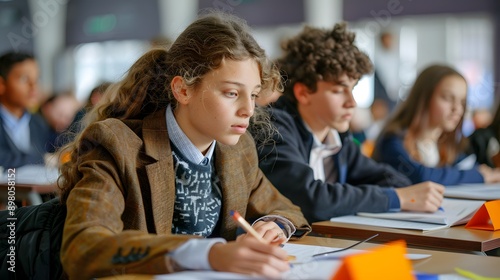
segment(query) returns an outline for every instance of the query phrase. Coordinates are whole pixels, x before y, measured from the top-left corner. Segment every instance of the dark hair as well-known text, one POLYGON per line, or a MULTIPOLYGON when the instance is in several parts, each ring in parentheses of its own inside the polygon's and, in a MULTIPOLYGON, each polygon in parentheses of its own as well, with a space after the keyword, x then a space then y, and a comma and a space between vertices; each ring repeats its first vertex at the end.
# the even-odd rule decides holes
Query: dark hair
POLYGON ((311 91, 316 92, 317 81, 336 81, 342 74, 346 74, 350 78, 358 79, 362 76, 371 72, 373 67, 369 57, 364 53, 360 51, 354 43, 355 38, 355 34, 347 30, 345 22, 334 25, 334 29, 323 29, 305 26, 302 32, 296 36, 288 40, 283 42, 282 47, 284 51, 285 55, 277 60, 278 64, 286 80, 284 94, 296 104, 296 100, 293 91, 294 84, 298 82, 305 84, 311 91))
MULTIPOLYGON (((429 119, 429 106, 433 95, 436 88, 443 79, 450 76, 456 76, 466 81, 462 75, 452 67, 445 65, 431 65, 423 70, 418 76, 411 89, 407 98, 390 118, 384 127, 380 135, 382 137, 387 134, 392 135, 399 135, 407 131, 404 142, 405 147, 411 156, 418 161, 420 160, 415 141, 421 132, 425 130, 429 119)), ((450 132, 443 132, 438 141, 438 146, 441 158, 440 165, 449 164, 454 162, 459 152, 465 144, 465 138, 462 133, 463 115, 455 130, 450 132)))
POLYGON ((500 103, 499 103, 495 114, 489 127, 494 133, 495 137, 500 141, 500 103))
MULTIPOLYGON (((212 13, 203 16, 191 24, 182 32, 169 49, 155 49, 146 53, 133 64, 122 81, 109 87, 104 96, 104 100, 85 117, 83 125, 110 118, 116 118, 121 120, 132 119, 142 119, 146 116, 164 108, 171 104, 175 108, 176 102, 170 87, 171 80, 177 76, 182 76, 188 87, 197 88, 206 74, 220 67, 222 62, 226 59, 239 61, 247 59, 252 59, 256 61, 259 67, 262 87, 261 94, 270 93, 280 88, 281 84, 280 74, 277 68, 266 56, 264 50, 260 47, 252 36, 246 23, 237 17, 228 14, 218 13, 212 13)), ((73 186, 77 183, 81 176, 77 168, 77 161, 79 137, 66 148, 71 154, 71 160, 61 167, 61 176, 58 184, 61 189, 61 199, 64 203, 73 186)), ((259 126, 264 130, 273 130, 267 118, 262 118, 265 113, 256 106, 252 126, 259 126)))
POLYGON ((8 52, 0 56, 0 77, 7 79, 7 77, 15 64, 20 63, 26 60, 35 60, 34 56, 30 54, 26 53, 10 52, 8 52))

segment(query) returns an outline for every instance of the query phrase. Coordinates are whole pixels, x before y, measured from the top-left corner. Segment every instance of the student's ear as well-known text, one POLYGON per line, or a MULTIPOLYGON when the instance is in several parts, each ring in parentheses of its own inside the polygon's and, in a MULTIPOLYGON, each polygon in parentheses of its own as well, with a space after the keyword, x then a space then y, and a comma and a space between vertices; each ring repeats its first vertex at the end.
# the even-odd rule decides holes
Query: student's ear
POLYGON ((309 103, 310 91, 306 85, 302 83, 298 82, 294 84, 293 89, 294 95, 297 100, 299 104, 301 104, 305 105, 309 103))
POLYGON ((172 79, 171 84, 171 89, 175 98, 179 104, 186 104, 189 102, 190 96, 189 91, 188 93, 188 88, 185 83, 183 78, 179 76, 176 76, 172 79))

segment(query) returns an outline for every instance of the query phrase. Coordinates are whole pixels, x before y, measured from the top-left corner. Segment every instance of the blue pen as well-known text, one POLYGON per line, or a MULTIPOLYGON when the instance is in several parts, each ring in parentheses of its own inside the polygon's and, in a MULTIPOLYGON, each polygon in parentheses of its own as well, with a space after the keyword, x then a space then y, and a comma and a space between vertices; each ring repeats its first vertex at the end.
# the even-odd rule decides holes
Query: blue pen
POLYGON ((444 212, 445 212, 444 208, 443 207, 439 207, 438 210, 444 212))
POLYGON ((434 274, 430 274, 426 273, 417 272, 413 275, 415 275, 417 280, 437 280, 439 279, 439 275, 434 274))

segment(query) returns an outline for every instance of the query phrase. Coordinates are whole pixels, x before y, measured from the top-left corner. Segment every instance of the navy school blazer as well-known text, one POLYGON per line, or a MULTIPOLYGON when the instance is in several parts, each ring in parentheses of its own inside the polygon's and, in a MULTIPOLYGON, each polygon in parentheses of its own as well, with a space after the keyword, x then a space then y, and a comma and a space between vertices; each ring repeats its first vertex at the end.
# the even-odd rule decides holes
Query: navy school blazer
POLYGON ((0 117, 0 166, 7 168, 14 168, 29 164, 44 164, 44 155, 47 151, 47 143, 49 142, 50 134, 50 129, 48 125, 41 116, 34 114, 31 118, 29 125, 32 151, 30 153, 26 153, 18 149, 12 140, 8 135, 1 116, 0 117))
POLYGON ((308 164, 313 142, 313 136, 305 126, 295 106, 286 96, 282 96, 270 109, 272 121, 277 128, 279 133, 275 134, 272 141, 263 143, 256 134, 259 165, 266 176, 280 192, 290 199, 294 204, 300 206, 305 217, 310 223, 321 220, 327 220, 333 217, 352 214, 359 212, 385 212, 395 208, 399 209, 399 200, 393 188, 407 186, 411 184, 409 179, 386 164, 378 163, 362 154, 349 132, 340 134, 343 146, 337 154, 333 155, 337 180, 334 184, 315 179, 313 170, 308 164))

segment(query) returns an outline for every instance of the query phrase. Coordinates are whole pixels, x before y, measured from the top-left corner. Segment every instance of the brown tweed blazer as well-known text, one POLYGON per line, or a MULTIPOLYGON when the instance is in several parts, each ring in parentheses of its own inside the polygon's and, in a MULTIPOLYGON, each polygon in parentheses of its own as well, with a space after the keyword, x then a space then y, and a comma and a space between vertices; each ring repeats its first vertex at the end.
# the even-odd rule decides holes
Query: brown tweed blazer
MULTIPOLYGON (((91 125, 83 133, 79 151, 77 168, 81 178, 71 191, 67 201, 67 216, 64 229, 61 253, 63 267, 71 279, 87 279, 95 277, 128 273, 155 274, 163 274, 175 271, 174 264, 166 254, 195 236, 179 235, 171 235, 171 228, 175 195, 175 177, 172 157, 164 110, 151 115, 142 120, 124 121, 109 119, 91 125)), ((248 219, 256 218, 269 214, 281 215, 292 221, 297 228, 311 230, 298 207, 293 204, 276 190, 259 169, 255 145, 251 137, 245 133, 236 145, 232 146, 217 144, 215 154, 217 172, 220 177, 222 189, 221 236, 228 240, 234 240, 237 226, 229 215, 230 210, 236 210, 248 219)))

